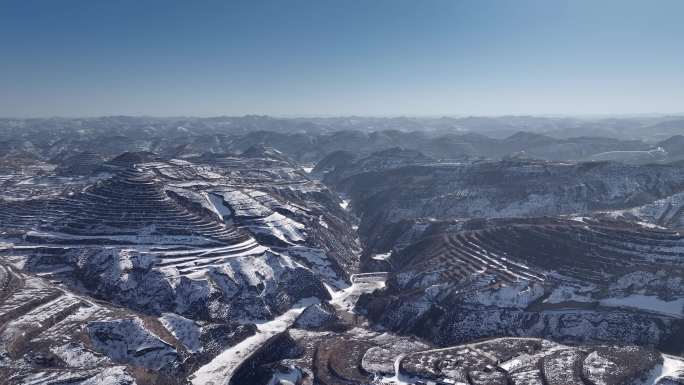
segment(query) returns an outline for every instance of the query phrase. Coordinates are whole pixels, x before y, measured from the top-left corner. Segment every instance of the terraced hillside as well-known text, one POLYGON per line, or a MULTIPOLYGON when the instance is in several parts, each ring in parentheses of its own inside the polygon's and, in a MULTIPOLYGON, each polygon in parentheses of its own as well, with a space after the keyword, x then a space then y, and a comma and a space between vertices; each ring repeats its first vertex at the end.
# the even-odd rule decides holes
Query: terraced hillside
MULTIPOLYGON (((178 360, 178 353, 172 345, 164 342, 157 336, 139 329, 140 336, 147 340, 136 341, 125 336, 129 351, 116 357, 109 357, 106 353, 114 346, 98 337, 90 327, 99 323, 118 322, 123 318, 143 322, 140 318, 128 311, 95 302, 85 297, 70 292, 43 279, 18 272, 13 267, 2 264, 0 268, 0 358, 0 382, 9 384, 94 383, 135 383, 126 362, 139 362, 141 372, 153 369, 158 370, 167 363, 178 360)), ((164 374, 159 374, 157 378, 164 378, 164 374)))
POLYGON ((639 206, 628 209, 603 212, 594 214, 599 217, 606 217, 620 220, 673 229, 680 229, 684 228, 684 193, 677 193, 670 196, 639 206))
POLYGON ((553 216, 564 214, 589 213, 594 211, 624 209, 646 204, 681 192, 684 188, 684 173, 678 166, 658 165, 634 166, 608 162, 578 163, 562 163, 515 160, 493 162, 445 163, 402 165, 386 169, 381 166, 365 168, 361 165, 384 165, 393 163, 393 158, 404 158, 400 155, 385 151, 386 161, 368 163, 363 160, 358 160, 359 168, 350 165, 351 175, 343 170, 326 174, 324 180, 336 190, 346 195, 352 200, 354 209, 361 219, 360 231, 363 241, 373 237, 385 228, 401 221, 422 218, 433 218, 447 220, 481 218, 553 216))
POLYGON ((64 159, 55 159, 50 161, 56 162, 58 165, 55 171, 56 174, 64 176, 75 175, 90 175, 100 170, 105 160, 103 157, 96 153, 87 151, 68 156, 64 159))
POLYGON ((515 219, 465 222, 458 230, 431 232, 407 247, 390 255, 389 264, 394 267, 385 289, 361 299, 370 318, 396 331, 415 333, 442 345, 457 343, 494 335, 541 336, 568 341, 616 341, 655 345, 680 355, 684 332, 684 262, 681 257, 684 240, 679 233, 617 222, 595 221, 584 218, 572 220, 542 218, 538 219, 515 219))
POLYGON ((47 279, 44 274, 32 275, 22 273, 12 265, 0 264, 0 384, 109 384, 113 385, 148 384, 183 384, 190 373, 226 348, 256 333, 254 325, 198 322, 170 313, 157 315, 143 314, 103 301, 93 299, 86 293, 74 292, 58 281, 47 279))
MULTIPOLYGON (((238 385, 397 384, 684 384, 684 326, 684 266, 679 197, 684 189, 684 175, 678 165, 628 165, 608 162, 566 163, 511 159, 501 161, 441 160, 435 154, 465 151, 478 157, 477 147, 496 142, 497 155, 532 148, 582 153, 580 141, 558 141, 543 135, 520 133, 497 141, 470 134, 451 136, 441 144, 439 137, 393 132, 368 134, 351 131, 331 134, 244 132, 236 136, 216 131, 221 119, 186 128, 165 124, 162 131, 120 118, 128 128, 84 130, 73 137, 18 140, 2 144, 11 150, 0 161, 0 384, 228 384, 238 385), (412 138, 434 150, 428 157, 412 148, 395 147, 412 138), (311 163, 345 138, 356 138, 316 166, 311 163), (263 145, 282 137, 284 151, 263 145), (110 140, 93 146, 104 135, 110 140)), ((239 122, 264 123, 257 117, 239 122)))
POLYGON ((9 383, 22 383, 35 374, 35 383, 58 383, 70 377, 74 381, 99 381, 97 376, 119 373, 115 383, 184 383, 191 374, 257 329, 251 323, 272 320, 308 297, 330 298, 328 288, 342 287, 358 266, 358 245, 349 214, 340 207, 340 200, 291 162, 268 149, 254 150, 242 157, 214 155, 192 160, 165 160, 136 153, 125 154, 102 166, 106 173, 77 172, 61 177, 22 174, 23 178, 7 178, 0 202, 0 260, 9 267, 3 272, 7 311, 1 316, 6 337, 2 342, 7 352, 3 373, 13 373, 9 383), (62 349, 64 355, 77 355, 84 349, 98 357, 91 366, 88 362, 65 364, 51 353, 48 358, 36 358, 40 364, 24 365, 24 355, 39 354, 37 345, 26 346, 25 338, 44 335, 43 329, 84 312, 93 305, 103 309, 103 316, 84 316, 74 321, 79 333, 64 334, 58 347, 51 345, 43 349, 62 349), (34 191, 42 180, 45 194, 21 194, 29 185, 34 191), (25 282, 41 289, 26 292, 14 290, 25 282), (85 347, 65 345, 66 341, 84 341, 85 347), (36 326, 36 332, 18 334, 36 326), (13 299, 16 293, 27 302, 13 299), (62 295, 75 290, 82 294, 62 295), (51 375, 41 374, 44 367, 51 375))
MULTIPOLYGON (((211 161, 200 164, 177 160, 121 166, 112 178, 100 180, 77 191, 64 192, 44 199, 10 199, 0 202, 0 227, 6 229, 6 244, 2 253, 7 260, 22 261, 28 269, 88 287, 95 294, 140 310, 175 311, 195 317, 213 318, 238 317, 269 317, 285 310, 304 295, 328 295, 321 283, 321 278, 335 287, 343 284, 349 272, 354 272, 356 241, 347 213, 339 207, 339 199, 333 196, 321 185, 306 178, 305 173, 284 161, 254 156, 249 158, 213 157, 211 161), (239 308, 207 309, 215 290, 223 293, 222 300, 239 308)), ((22 186, 9 184, 7 194, 22 186)))
POLYGON ((651 384, 662 385, 684 381, 684 361, 679 358, 661 354, 652 349, 633 346, 616 347, 603 345, 571 346, 535 338, 505 338, 491 339, 469 344, 438 348, 416 339, 352 328, 345 333, 318 333, 300 329, 291 329, 285 336, 272 342, 268 351, 244 365, 232 383, 288 383, 333 385, 354 384, 411 384, 528 385, 651 384))
MULTIPOLYGON (((138 168, 130 168, 122 171, 114 177, 97 183, 88 187, 80 194, 58 200, 41 210, 41 220, 49 224, 41 227, 46 231, 36 231, 27 234, 27 238, 36 242, 69 244, 73 243, 86 244, 101 241, 106 243, 161 244, 166 242, 181 243, 230 244, 244 243, 249 237, 226 225, 198 215, 178 204, 165 192, 160 182, 156 180, 152 172, 138 168), (158 234, 154 240, 145 240, 146 236, 154 236, 158 234)), ((24 206, 18 203, 4 213, 7 222, 19 223, 19 216, 24 214, 24 219, 31 220, 31 215, 25 215, 24 206)))

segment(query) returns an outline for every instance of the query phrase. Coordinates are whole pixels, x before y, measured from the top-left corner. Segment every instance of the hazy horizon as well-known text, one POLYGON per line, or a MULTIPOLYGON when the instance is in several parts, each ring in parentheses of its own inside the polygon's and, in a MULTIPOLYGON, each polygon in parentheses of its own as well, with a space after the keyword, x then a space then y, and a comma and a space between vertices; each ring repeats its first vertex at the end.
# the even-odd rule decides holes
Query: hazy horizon
POLYGON ((610 113, 564 114, 560 113, 538 114, 490 114, 486 115, 472 114, 441 114, 419 115, 398 114, 386 115, 337 114, 327 115, 303 114, 286 115, 265 114, 255 113, 208 115, 181 115, 121 114, 89 115, 76 115, 70 116, 66 115, 40 116, 0 116, 0 119, 14 119, 19 120, 40 119, 93 119, 122 117, 142 119, 146 118, 153 119, 202 119, 227 118, 264 117, 278 119, 347 119, 351 118, 374 119, 395 119, 399 118, 412 119, 434 119, 447 118, 452 119, 485 118, 495 119, 500 118, 544 118, 555 119, 570 118, 586 120, 609 119, 654 118, 668 118, 679 119, 684 117, 684 112, 638 112, 634 113, 610 113))

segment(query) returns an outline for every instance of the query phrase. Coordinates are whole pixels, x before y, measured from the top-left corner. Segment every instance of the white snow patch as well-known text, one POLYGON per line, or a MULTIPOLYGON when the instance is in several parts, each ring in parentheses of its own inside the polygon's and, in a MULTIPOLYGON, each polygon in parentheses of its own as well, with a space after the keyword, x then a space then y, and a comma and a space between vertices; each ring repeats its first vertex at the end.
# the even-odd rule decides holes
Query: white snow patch
POLYGON ((258 220, 248 221, 247 226, 249 230, 255 233, 263 233, 272 235, 287 243, 297 242, 301 242, 305 240, 303 233, 305 229, 304 225, 289 218, 279 213, 275 212, 258 220))
POLYGON ((556 304, 570 301, 575 302, 595 302, 590 297, 581 292, 582 289, 585 289, 585 291, 589 291, 593 288, 589 287, 587 288, 583 288, 572 286, 565 285, 561 285, 556 287, 550 295, 542 302, 547 303, 556 304))
POLYGON ((664 301, 655 296, 650 296, 638 294, 633 294, 629 296, 621 298, 610 298, 599 300, 600 304, 604 306, 633 308, 650 311, 675 317, 682 318, 684 314, 684 298, 680 298, 673 301, 664 301))
POLYGON ((515 307, 522 308, 526 307, 532 302, 539 298, 545 293, 542 285, 535 283, 531 283, 524 281, 519 281, 502 286, 496 289, 481 290, 473 293, 463 298, 468 302, 481 304, 486 306, 509 307, 515 307))
POLYGON ((50 351, 56 355, 66 363, 69 367, 86 368, 94 368, 103 366, 110 362, 106 357, 98 355, 90 351, 85 349, 83 345, 71 342, 61 346, 57 346, 50 348, 50 351))
POLYGON ((388 260, 391 256, 392 255, 392 251, 389 252, 380 254, 375 254, 371 256, 371 259, 382 261, 388 260))
POLYGON ((106 368, 101 372, 94 376, 80 383, 80 385, 115 385, 129 383, 134 383, 135 380, 126 372, 126 368, 122 366, 115 366, 117 367, 106 368))
POLYGON ((304 246, 293 246, 289 248, 288 253, 290 256, 299 260, 303 260, 303 263, 320 276, 336 286, 340 287, 344 285, 344 282, 340 280, 337 274, 333 269, 329 259, 325 252, 321 249, 311 248, 304 246))
POLYGON ((678 357, 662 354, 663 362, 660 366, 656 372, 657 376, 653 382, 653 384, 657 384, 661 379, 668 377, 679 378, 684 377, 684 358, 678 357))
MULTIPOLYGON (((380 384, 395 385, 414 385, 420 381, 429 384, 433 381, 424 382, 426 380, 406 375, 406 374, 401 373, 400 364, 406 354, 401 354, 396 357, 394 361, 394 375, 390 377, 385 376, 385 377, 380 378, 380 384)), ((454 385, 462 385, 459 383, 454 383, 454 385)), ((468 384, 461 384, 466 385, 468 384)))
POLYGON ((177 358, 177 353, 174 348, 152 332, 146 329, 142 320, 135 318, 92 322, 87 325, 88 332, 95 349, 114 360, 157 370, 177 358))
POLYGON ((279 370, 274 373, 272 377, 268 383, 268 385, 282 385, 280 384, 289 385, 294 385, 298 383, 302 378, 302 374, 300 370, 295 367, 291 365, 292 366, 288 366, 287 371, 283 371, 279 370))
POLYGON ((211 205, 211 210, 224 220, 228 219, 232 216, 232 212, 229 208, 224 205, 224 200, 220 197, 214 194, 209 193, 207 196, 211 205))
POLYGON ((381 288, 385 287, 386 276, 382 273, 366 273, 364 274, 353 274, 350 278, 352 284, 346 288, 340 290, 336 290, 326 283, 324 285, 330 294, 332 298, 329 302, 332 305, 337 308, 352 312, 357 301, 360 296, 365 293, 369 293, 381 288))
POLYGON ((684 358, 662 354, 663 362, 655 366, 650 372, 647 378, 634 382, 635 385, 656 385, 660 383, 660 381, 669 377, 675 379, 684 378, 684 358))
POLYGON ((191 353, 197 352, 202 350, 200 339, 200 328, 194 321, 173 313, 163 313, 160 321, 165 328, 171 332, 173 336, 177 338, 187 349, 191 353))

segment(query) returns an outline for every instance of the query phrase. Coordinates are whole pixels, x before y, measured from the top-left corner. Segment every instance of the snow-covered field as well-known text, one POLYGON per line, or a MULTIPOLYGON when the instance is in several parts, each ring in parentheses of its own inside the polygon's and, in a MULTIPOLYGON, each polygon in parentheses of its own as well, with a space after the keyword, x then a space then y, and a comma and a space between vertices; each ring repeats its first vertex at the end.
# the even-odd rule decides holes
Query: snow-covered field
POLYGON ((324 284, 328 290, 332 298, 330 303, 337 308, 352 312, 357 300, 362 294, 372 292, 377 289, 380 289, 384 287, 386 278, 383 273, 368 273, 364 274, 354 274, 350 277, 352 284, 346 288, 339 290, 334 290, 331 286, 324 284))
POLYGON ((684 316, 684 298, 679 298, 673 301, 665 301, 660 299, 655 296, 649 296, 638 294, 633 294, 623 298, 609 298, 600 300, 600 304, 606 306, 632 308, 649 311, 676 317, 681 318, 684 316))

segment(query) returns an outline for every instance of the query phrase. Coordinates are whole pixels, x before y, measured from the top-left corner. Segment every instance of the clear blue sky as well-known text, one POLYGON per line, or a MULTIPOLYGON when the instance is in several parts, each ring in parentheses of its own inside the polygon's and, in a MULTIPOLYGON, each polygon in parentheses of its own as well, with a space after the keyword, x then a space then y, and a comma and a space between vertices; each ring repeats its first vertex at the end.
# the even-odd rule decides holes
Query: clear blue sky
POLYGON ((684 0, 607 1, 595 0, 499 0, 413 0, 211 1, 81 0, 0 0, 0 116, 88 116, 120 114, 170 116, 238 115, 251 113, 281 115, 421 115, 570 114, 684 112, 684 0))

